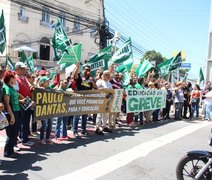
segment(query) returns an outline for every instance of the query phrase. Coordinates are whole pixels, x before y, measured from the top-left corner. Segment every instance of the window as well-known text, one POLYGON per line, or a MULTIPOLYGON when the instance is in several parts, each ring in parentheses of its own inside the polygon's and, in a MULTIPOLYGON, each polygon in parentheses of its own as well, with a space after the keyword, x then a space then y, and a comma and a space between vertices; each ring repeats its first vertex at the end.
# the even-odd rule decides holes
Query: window
POLYGON ((73 30, 75 32, 79 32, 80 30, 80 18, 79 17, 75 17, 74 21, 74 25, 73 30))
POLYGON ((26 22, 27 23, 29 19, 26 15, 26 11, 24 6, 21 6, 20 8, 20 12, 18 14, 18 20, 23 21, 21 22, 26 22))
POLYGON ((46 37, 42 37, 40 41, 40 59, 43 60, 50 60, 50 42, 48 38, 46 37))
POLYGON ((25 7, 21 6, 20 9, 20 16, 25 16, 25 7))
POLYGON ((50 18, 49 9, 45 8, 44 8, 42 12, 42 21, 45 22, 50 22, 50 18))

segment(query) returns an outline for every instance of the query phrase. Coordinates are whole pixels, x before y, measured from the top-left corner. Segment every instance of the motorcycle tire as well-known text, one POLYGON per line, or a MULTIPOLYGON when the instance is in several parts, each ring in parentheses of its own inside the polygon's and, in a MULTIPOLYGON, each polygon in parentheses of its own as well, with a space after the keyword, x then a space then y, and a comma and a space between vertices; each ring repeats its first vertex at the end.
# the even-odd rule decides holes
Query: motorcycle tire
MULTIPOLYGON (((176 174, 177 180, 183 180, 194 179, 194 178, 202 167, 207 163, 207 162, 198 156, 191 156, 185 155, 185 156, 181 158, 177 165, 176 172, 176 174), (191 170, 189 167, 189 166, 192 166, 191 170), (200 165, 198 165, 198 162, 200 162, 200 165), (190 170, 186 169, 184 168, 189 168, 190 170), (187 174, 184 174, 185 173, 187 174)), ((204 172, 204 173, 200 178, 200 180, 206 180, 211 179, 208 177, 209 172, 204 172)))

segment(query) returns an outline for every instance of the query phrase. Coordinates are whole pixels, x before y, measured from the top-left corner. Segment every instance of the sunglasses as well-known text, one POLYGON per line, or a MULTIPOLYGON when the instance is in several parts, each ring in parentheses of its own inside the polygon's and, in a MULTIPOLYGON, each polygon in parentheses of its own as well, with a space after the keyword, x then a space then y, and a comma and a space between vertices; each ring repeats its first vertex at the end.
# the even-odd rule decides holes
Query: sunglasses
POLYGON ((90 69, 83 69, 86 71, 90 71, 90 69))

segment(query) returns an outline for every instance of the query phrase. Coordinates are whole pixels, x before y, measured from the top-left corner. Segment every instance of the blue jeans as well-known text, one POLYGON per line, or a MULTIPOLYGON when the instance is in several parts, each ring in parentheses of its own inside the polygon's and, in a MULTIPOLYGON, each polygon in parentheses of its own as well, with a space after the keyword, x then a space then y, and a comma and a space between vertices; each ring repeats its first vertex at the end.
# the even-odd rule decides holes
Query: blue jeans
POLYGON ((24 140, 21 142, 25 143, 29 141, 29 138, 28 137, 30 133, 30 123, 31 111, 32 110, 28 109, 26 111, 22 109, 21 108, 22 118, 21 126, 21 130, 20 134, 21 132, 21 138, 24 140))
POLYGON ((159 117, 160 109, 157 109, 153 111, 153 121, 158 121, 159 119, 159 117))
POLYGON ((56 121, 55 132, 56 139, 57 138, 61 137, 60 136, 60 132, 61 122, 61 120, 63 124, 62 125, 62 137, 66 137, 67 135, 67 130, 66 126, 68 118, 69 117, 58 117, 56 121))
MULTIPOLYGON (((75 115, 73 119, 73 128, 72 129, 74 133, 77 133, 78 131, 78 125, 80 117, 79 115, 75 115)), ((81 127, 81 131, 84 132, 86 132, 87 119, 88 115, 82 115, 81 127)))
POLYGON ((175 119, 178 120, 182 118, 180 117, 182 113, 182 111, 183 103, 179 102, 178 102, 176 103, 175 104, 175 119))
POLYGON ((46 131, 46 139, 49 139, 50 137, 52 126, 52 119, 44 119, 42 120, 41 121, 40 136, 41 141, 43 138, 44 140, 44 134, 46 131))
POLYGON ((32 120, 31 125, 32 132, 36 132, 37 130, 37 122, 34 117, 34 110, 31 110, 31 116, 32 120))
POLYGON ((195 116, 194 115, 195 109, 196 111, 196 116, 198 119, 199 115, 199 104, 200 100, 198 98, 197 102, 193 103, 191 103, 192 115, 191 117, 195 116))
POLYGON ((206 116, 205 117, 205 118, 211 120, 212 120, 212 105, 208 105, 207 103, 205 111, 206 116))

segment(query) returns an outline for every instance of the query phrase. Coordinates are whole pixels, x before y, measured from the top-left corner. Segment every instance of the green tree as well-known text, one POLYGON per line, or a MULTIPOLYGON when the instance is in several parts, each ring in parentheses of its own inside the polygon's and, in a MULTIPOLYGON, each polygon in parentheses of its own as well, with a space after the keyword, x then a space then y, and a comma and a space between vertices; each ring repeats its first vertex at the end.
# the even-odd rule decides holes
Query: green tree
POLYGON ((190 69, 179 69, 179 76, 183 78, 184 77, 186 73, 188 73, 190 69))
POLYGON ((164 61, 164 58, 162 56, 160 52, 156 52, 155 50, 149 50, 151 51, 147 51, 142 58, 141 61, 142 62, 146 59, 147 59, 151 62, 155 62, 157 68, 157 65, 164 61))

